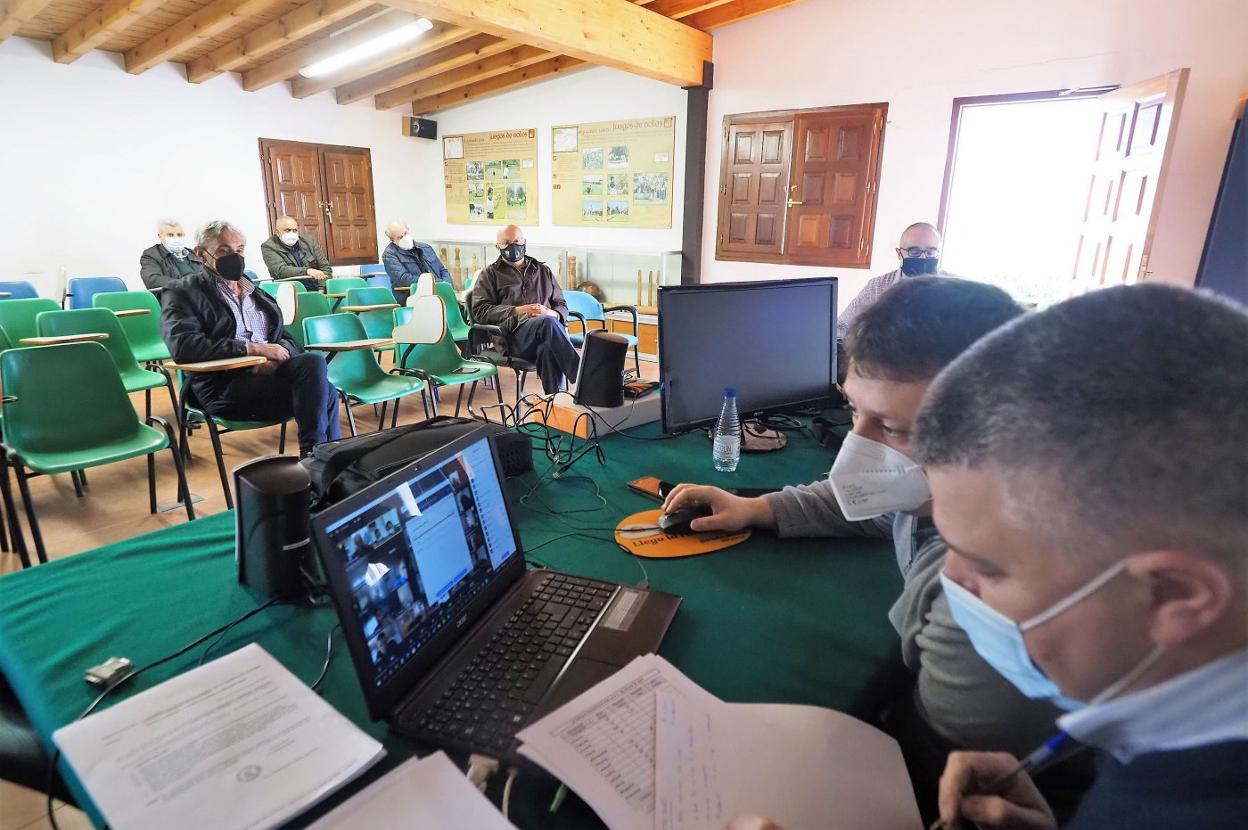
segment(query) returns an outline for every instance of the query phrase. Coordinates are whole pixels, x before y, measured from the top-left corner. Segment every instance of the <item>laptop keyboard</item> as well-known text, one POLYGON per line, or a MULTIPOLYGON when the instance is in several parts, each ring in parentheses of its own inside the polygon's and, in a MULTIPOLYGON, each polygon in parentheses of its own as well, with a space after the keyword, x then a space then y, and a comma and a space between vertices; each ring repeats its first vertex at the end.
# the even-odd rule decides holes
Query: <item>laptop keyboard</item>
POLYGON ((433 704, 418 716, 415 725, 418 732, 440 739, 458 742, 478 749, 505 752, 537 703, 542 698, 611 597, 615 588, 564 574, 552 573, 540 582, 522 607, 516 610, 433 704))

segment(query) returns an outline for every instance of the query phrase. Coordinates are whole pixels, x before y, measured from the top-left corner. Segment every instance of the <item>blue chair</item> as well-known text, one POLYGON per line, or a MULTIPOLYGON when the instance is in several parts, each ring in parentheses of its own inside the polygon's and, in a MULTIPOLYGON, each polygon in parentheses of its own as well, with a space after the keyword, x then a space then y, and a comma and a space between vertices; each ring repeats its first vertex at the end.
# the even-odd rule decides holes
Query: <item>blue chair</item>
POLYGON ((71 309, 93 308, 93 298, 95 294, 105 292, 124 292, 128 290, 124 280, 115 277, 97 276, 90 277, 76 277, 68 280, 65 296, 65 307, 71 309))
POLYGON ((573 323, 569 320, 569 339, 578 347, 582 346, 589 331, 588 322, 597 322, 602 330, 609 330, 605 314, 614 311, 626 311, 631 315, 633 331, 632 335, 613 332, 627 340, 633 351, 637 376, 641 375, 638 350, 638 315, 635 307, 622 305, 606 307, 589 293, 577 290, 564 290, 564 295, 569 311, 569 316, 580 323, 582 331, 575 334, 571 329, 573 323))
POLYGON ((24 281, 0 281, 0 293, 7 293, 9 297, 0 297, 0 299, 24 299, 37 298, 38 294, 34 287, 28 282, 24 281))
POLYGON ((382 264, 367 264, 361 266, 359 272, 361 276, 364 276, 376 274, 385 274, 385 266, 382 264))
POLYGON ((392 286, 389 277, 383 274, 384 275, 366 277, 365 279, 367 287, 376 288, 384 288, 388 290, 392 290, 392 286))
POLYGON ((254 283, 258 282, 259 279, 257 274, 253 270, 247 269, 244 272, 244 276, 249 280, 254 283))

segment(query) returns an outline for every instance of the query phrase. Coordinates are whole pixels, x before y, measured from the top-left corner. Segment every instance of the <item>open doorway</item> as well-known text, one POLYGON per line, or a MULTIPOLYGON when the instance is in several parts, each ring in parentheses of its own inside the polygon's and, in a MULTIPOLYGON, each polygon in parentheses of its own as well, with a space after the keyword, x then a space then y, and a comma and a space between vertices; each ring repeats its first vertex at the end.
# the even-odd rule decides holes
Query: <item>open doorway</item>
POLYGON ((1045 305, 1086 290, 1148 278, 1149 255, 1171 137, 1175 128, 1187 74, 1185 69, 1120 88, 1106 87, 955 99, 939 222, 945 237, 941 267, 950 273, 998 285, 1026 304, 1045 305))

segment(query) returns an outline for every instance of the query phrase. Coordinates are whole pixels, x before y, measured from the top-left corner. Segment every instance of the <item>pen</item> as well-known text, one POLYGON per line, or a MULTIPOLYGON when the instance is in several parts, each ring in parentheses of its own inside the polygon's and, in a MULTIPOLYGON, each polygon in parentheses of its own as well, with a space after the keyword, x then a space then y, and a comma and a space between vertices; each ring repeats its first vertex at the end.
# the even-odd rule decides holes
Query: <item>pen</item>
MULTIPOLYGON (((1004 791, 1013 780, 1023 773, 1034 776, 1062 758, 1060 751, 1073 741, 1069 734, 1063 731, 1050 738, 1041 746, 1028 755, 1015 767, 983 788, 979 794, 986 795, 997 795, 1004 791)), ((928 828, 928 830, 940 830, 947 827, 943 819, 937 818, 928 828)))

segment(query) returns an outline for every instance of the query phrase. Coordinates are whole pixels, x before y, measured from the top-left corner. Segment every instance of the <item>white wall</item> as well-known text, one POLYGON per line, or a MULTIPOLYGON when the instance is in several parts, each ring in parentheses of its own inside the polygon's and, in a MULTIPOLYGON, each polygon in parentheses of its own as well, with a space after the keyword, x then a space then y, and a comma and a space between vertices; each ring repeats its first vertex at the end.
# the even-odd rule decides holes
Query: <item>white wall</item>
MULTIPOLYGON (((537 244, 602 246, 621 250, 680 251, 682 236, 687 93, 683 89, 604 67, 592 67, 509 93, 498 95, 436 114, 439 136, 493 130, 536 128, 538 137, 539 225, 525 228, 528 241, 537 244), (552 146, 551 128, 556 125, 659 116, 676 116, 672 228, 664 229, 577 228, 553 225, 551 160, 552 146)), ((445 199, 440 195, 430 203, 428 238, 494 242, 497 226, 446 224, 445 199)), ((441 164, 438 160, 437 175, 441 177, 441 164)))
POLYGON ((155 243, 155 220, 167 214, 181 219, 189 234, 209 219, 226 218, 242 227, 249 237, 248 266, 265 274, 258 247, 269 234, 258 145, 259 137, 359 146, 371 148, 378 223, 395 216, 421 214, 433 194, 441 194, 441 169, 437 143, 402 137, 399 113, 375 111, 369 103, 341 108, 328 92, 309 100, 294 100, 282 84, 254 93, 242 92, 236 75, 227 74, 201 85, 187 84, 181 66, 165 63, 138 77, 125 74, 118 54, 94 52, 67 67, 51 61, 49 43, 14 38, 0 44, 0 242, 0 279, 32 279, 46 296, 59 292, 59 275, 117 275, 139 288, 138 263, 141 250, 155 243))
POLYGON ((703 272, 706 281, 832 274, 840 277, 843 304, 873 275, 895 268, 896 237, 911 221, 936 221, 946 155, 952 98, 966 96, 1131 83, 1186 66, 1191 69, 1152 253, 1153 278, 1190 284, 1194 278, 1233 127, 1232 110, 1239 95, 1248 91, 1248 4, 1243 0, 884 0, 812 0, 714 31, 715 87, 710 96, 703 272), (874 102, 887 100, 889 107, 871 269, 834 269, 719 262, 714 259, 722 118, 729 113, 874 102))

